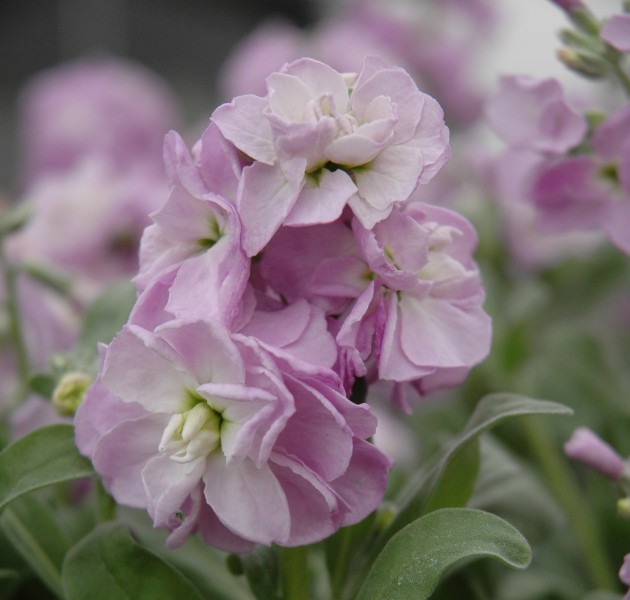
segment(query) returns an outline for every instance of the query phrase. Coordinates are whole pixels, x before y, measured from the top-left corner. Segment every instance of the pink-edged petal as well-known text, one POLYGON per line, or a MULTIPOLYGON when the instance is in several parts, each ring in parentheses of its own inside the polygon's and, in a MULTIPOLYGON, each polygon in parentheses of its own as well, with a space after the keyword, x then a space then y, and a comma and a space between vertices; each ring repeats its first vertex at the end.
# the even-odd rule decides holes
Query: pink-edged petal
POLYGON ((110 345, 105 359, 102 377, 103 383, 122 400, 126 402, 137 402, 150 412, 179 412, 186 399, 187 390, 197 387, 196 382, 181 365, 181 360, 173 348, 154 334, 134 325, 128 325, 116 336, 110 345))
POLYGON ((236 534, 244 538, 261 544, 282 543, 288 539, 290 534, 291 518, 287 499, 280 484, 267 464, 257 468, 251 460, 247 459, 227 465, 222 453, 216 452, 207 458, 207 469, 204 477, 205 487, 204 494, 209 505, 223 524, 236 534))
POLYGON ((330 171, 322 168, 317 174, 307 178, 294 206, 284 221, 284 225, 293 226, 298 226, 330 223, 339 218, 348 200, 357 190, 349 175, 342 170, 330 171))
POLYGON ((103 478, 110 492, 120 504, 141 508, 147 507, 149 501, 142 482, 141 472, 149 461, 158 454, 158 446, 169 416, 162 414, 149 414, 138 419, 125 421, 104 435, 98 443, 92 460, 95 468, 103 478))
POLYGON ((359 196, 372 207, 383 212, 395 203, 407 200, 415 188, 423 168, 423 157, 421 144, 401 144, 386 147, 368 166, 355 171, 355 178, 359 196))
MULTIPOLYGON (((402 326, 398 301, 394 295, 390 295, 385 302, 386 316, 381 343, 378 349, 378 373, 380 379, 389 380, 400 382, 405 381, 411 381, 434 372, 436 368, 430 364, 413 362, 407 357, 402 344, 402 326)), ((430 345, 429 339, 426 343, 430 345)))
POLYGON ((324 539, 332 534, 339 527, 340 517, 340 509, 338 499, 328 486, 318 478, 316 474, 297 461, 280 453, 275 453, 272 457, 271 468, 281 484, 286 495, 291 516, 291 527, 290 534, 284 545, 289 546, 305 545, 324 539))
POLYGON ((245 368, 242 357, 232 340, 227 329, 216 321, 196 321, 188 323, 179 321, 172 321, 159 327, 156 332, 175 349, 181 359, 198 383, 194 388, 200 384, 209 382, 220 383, 243 383, 245 379, 245 368))
POLYGON ((315 98, 325 93, 331 94, 334 101, 334 110, 337 112, 345 112, 348 106, 348 89, 344 77, 334 69, 324 63, 308 58, 301 58, 285 66, 283 72, 299 78, 304 85, 311 93, 311 97, 315 98))
POLYGON ((227 552, 244 553, 250 552, 254 548, 254 543, 236 534, 226 527, 218 518, 215 512, 207 506, 204 501, 201 507, 198 523, 198 529, 205 542, 213 547, 218 548, 227 552))
POLYGON ((400 303, 400 326, 402 347, 405 353, 414 364, 437 367, 451 367, 470 366, 483 360, 488 354, 491 336, 491 324, 490 319, 480 306, 460 305, 427 297, 421 300, 404 293, 400 303))
POLYGON ((370 109, 374 98, 386 94, 392 101, 396 107, 396 123, 393 128, 395 142, 402 142, 410 138, 415 130, 423 112, 425 100, 430 98, 419 91, 411 77, 403 69, 396 67, 390 67, 375 57, 370 57, 365 60, 364 69, 360 74, 350 100, 350 105, 360 121, 364 121, 370 109), (372 67, 380 66, 379 70, 366 70, 366 65, 370 62, 374 63, 372 67), (380 65, 376 65, 376 61, 380 61, 380 65))
POLYGON ((320 380, 314 378, 309 381, 309 385, 321 394, 325 394, 329 401, 342 416, 346 424, 352 431, 353 435, 361 439, 365 439, 375 434, 377 426, 377 419, 370 407, 366 404, 355 404, 339 393, 331 394, 320 380))
POLYGON ((249 274, 249 261, 239 246, 227 238, 221 238, 217 244, 202 254, 188 259, 180 267, 170 290, 170 295, 166 308, 178 318, 193 319, 214 319, 230 327, 238 312, 249 274))
MULTIPOLYGON (((325 151, 327 159, 334 163, 350 167, 363 165, 373 160, 384 147, 392 142, 395 119, 390 110, 390 114, 363 124, 352 133, 339 137, 327 146, 325 151)), ((371 103, 375 104, 377 100, 381 100, 389 106, 391 102, 389 98, 381 96, 371 103)))
POLYGON ((266 245, 280 226, 293 207, 301 188, 301 182, 289 181, 280 167, 276 166, 271 166, 258 162, 244 169, 239 190, 238 205, 243 227, 242 239, 243 247, 249 257, 254 256, 266 245))
POLYGON ((216 124, 211 122, 202 135, 198 146, 197 161, 199 172, 207 188, 231 201, 235 201, 238 185, 238 181, 242 167, 236 148, 222 135, 216 124))
POLYGON ((352 449, 352 433, 342 416, 328 400, 325 395, 294 378, 287 378, 286 385, 295 398, 296 412, 278 437, 276 448, 282 448, 290 455, 298 457, 307 466, 326 480, 335 479, 345 471, 350 460, 352 449))
POLYGON ((179 134, 174 131, 170 131, 165 135, 163 152, 165 172, 168 178, 171 183, 180 183, 191 192, 200 195, 208 191, 199 173, 192 160, 190 153, 186 144, 179 134))
POLYGON ((147 508, 153 520, 155 527, 162 527, 166 525, 174 513, 181 510, 185 500, 197 486, 205 471, 205 458, 200 457, 191 462, 183 463, 174 461, 165 454, 158 454, 148 461, 141 474, 142 480, 146 491, 146 495, 149 500, 147 508))
POLYGON ((332 484, 333 489, 344 501, 349 508, 349 512, 344 515, 343 525, 350 525, 358 522, 363 519, 378 507, 384 495, 387 484, 387 473, 393 463, 379 450, 370 443, 355 438, 351 462, 343 476, 335 480, 332 484))
POLYGON ((301 122, 305 116, 304 112, 307 104, 314 97, 309 88, 296 76, 280 72, 276 72, 268 76, 266 80, 268 92, 268 99, 269 107, 273 113, 287 120, 297 122, 301 122))
POLYGON ((93 456, 100 438, 124 421, 136 419, 146 415, 145 409, 140 404, 123 402, 106 388, 99 377, 88 390, 75 415, 74 421, 75 427, 75 441, 81 453, 89 457, 93 456))
POLYGON ((267 105, 267 98, 251 95, 245 95, 236 97, 231 103, 221 105, 213 112, 212 119, 226 139, 230 141, 243 152, 257 161, 270 165, 275 162, 276 156, 272 141, 271 129, 267 120, 263 115, 264 109, 267 105))
POLYGON ((390 215, 395 205, 392 203, 382 210, 377 209, 375 208, 357 193, 351 197, 348 201, 349 206, 351 207, 354 214, 362 225, 367 229, 372 229, 376 224, 385 219, 390 215))

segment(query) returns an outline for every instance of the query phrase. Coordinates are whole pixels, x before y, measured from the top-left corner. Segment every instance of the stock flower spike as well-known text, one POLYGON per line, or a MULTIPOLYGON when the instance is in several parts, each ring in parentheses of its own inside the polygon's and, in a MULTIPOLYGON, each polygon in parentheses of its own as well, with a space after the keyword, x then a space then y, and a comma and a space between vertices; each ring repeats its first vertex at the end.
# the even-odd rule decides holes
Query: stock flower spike
MULTIPOLYGON (((205 109, 205 128, 165 132, 177 117, 167 89, 143 70, 115 59, 81 60, 37 77, 17 104, 26 120, 18 132, 25 152, 14 190, 1 186, 0 257, 0 597, 12 600, 23 597, 266 600, 419 598, 620 598, 630 584, 630 556, 623 540, 630 512, 627 391, 630 362, 630 72, 628 36, 630 0, 618 0, 617 14, 599 17, 583 0, 549 0, 547 10, 566 21, 557 57, 576 74, 589 77, 590 92, 576 96, 569 80, 505 73, 482 109, 485 83, 477 75, 499 17, 514 18, 497 0, 344 0, 309 17, 309 28, 278 23, 256 33, 223 69, 223 82, 191 78, 184 90, 216 90, 227 103, 205 109), (584 422, 566 442, 566 426, 547 427, 542 418, 572 415, 584 422), (483 569, 481 588, 476 558, 495 557, 503 564, 483 569), (598 473, 584 473, 556 455, 564 452, 598 473), (507 146, 495 155, 491 129, 507 146), (529 541, 511 523, 525 527, 529 541)), ((519 12, 539 10, 537 3, 522 3, 519 12)))

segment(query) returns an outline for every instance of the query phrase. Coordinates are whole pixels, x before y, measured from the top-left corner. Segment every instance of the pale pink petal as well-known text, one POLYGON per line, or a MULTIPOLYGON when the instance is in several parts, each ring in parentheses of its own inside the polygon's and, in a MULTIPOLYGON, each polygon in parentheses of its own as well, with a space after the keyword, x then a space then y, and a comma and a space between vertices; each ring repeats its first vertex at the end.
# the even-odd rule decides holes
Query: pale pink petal
POLYGON ((292 518, 290 534, 284 545, 293 546, 308 544, 324 539, 332 534, 339 527, 341 519, 339 502, 336 496, 325 483, 318 478, 316 474, 306 468, 297 461, 280 453, 274 453, 271 462, 271 468, 281 484, 286 495, 292 518))
POLYGON ((152 333, 134 325, 127 325, 114 339, 110 345, 105 361, 102 377, 103 383, 125 402, 137 402, 150 412, 179 412, 187 399, 187 390, 197 388, 195 380, 190 376, 181 364, 181 359, 172 347, 152 333))
POLYGON ((268 122, 263 115, 264 109, 267 105, 267 98, 251 95, 245 95, 236 97, 230 104, 224 104, 215 109, 212 116, 212 120, 218 127, 224 137, 230 141, 243 152, 257 161, 270 165, 275 162, 276 156, 272 141, 271 130, 268 122))
POLYGON ((600 35, 603 40, 621 52, 630 53, 630 14, 616 14, 609 18, 604 24, 601 30, 600 35))
POLYGON ((207 460, 208 467, 204 476, 205 487, 204 494, 209 505, 215 512, 222 523, 233 532, 255 542, 267 545, 286 542, 290 534, 291 519, 287 498, 278 480, 266 464, 258 468, 248 459, 227 465, 222 454, 215 451, 207 460))
POLYGON ((205 458, 201 457, 191 462, 181 463, 174 461, 165 454, 159 454, 150 459, 142 470, 141 476, 148 500, 147 508, 155 527, 164 527, 174 513, 181 510, 183 503, 200 481, 205 471, 205 458))
POLYGON ((118 425, 99 439, 92 461, 96 469, 102 476, 110 492, 120 504, 141 508, 146 508, 149 502, 142 481, 141 472, 149 460, 156 455, 162 434, 168 420, 168 414, 148 414, 137 419, 123 421, 118 425))
POLYGON ((351 462, 348 468, 343 475, 332 483, 333 489, 343 500, 350 510, 343 517, 343 525, 351 525, 362 520, 379 506, 387 485, 387 471, 391 468, 392 464, 388 458, 370 443, 355 438, 351 462))
POLYGON ((330 171, 323 168, 317 175, 307 178, 294 206, 284 221, 284 225, 291 226, 297 226, 321 224, 329 223, 339 218, 348 200, 357 190, 349 175, 342 170, 330 171))
POLYGON ((283 170, 276 166, 271 166, 258 162, 244 169, 240 184, 238 205, 243 227, 243 247, 248 256, 253 256, 263 249, 280 226, 293 207, 300 191, 300 184, 287 180, 283 170))

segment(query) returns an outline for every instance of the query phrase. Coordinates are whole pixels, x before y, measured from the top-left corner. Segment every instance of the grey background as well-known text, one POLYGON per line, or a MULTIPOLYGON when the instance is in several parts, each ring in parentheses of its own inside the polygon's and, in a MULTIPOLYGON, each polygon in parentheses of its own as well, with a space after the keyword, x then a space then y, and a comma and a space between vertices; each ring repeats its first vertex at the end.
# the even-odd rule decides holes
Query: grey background
POLYGON ((267 16, 280 16, 301 25, 307 25, 316 19, 316 4, 307 0, 0 0, 0 195, 14 193, 21 152, 18 143, 17 102, 20 89, 34 73, 63 61, 91 54, 108 53, 137 60, 161 75, 173 89, 187 123, 210 114, 216 100, 215 83, 219 67, 235 43, 267 16))

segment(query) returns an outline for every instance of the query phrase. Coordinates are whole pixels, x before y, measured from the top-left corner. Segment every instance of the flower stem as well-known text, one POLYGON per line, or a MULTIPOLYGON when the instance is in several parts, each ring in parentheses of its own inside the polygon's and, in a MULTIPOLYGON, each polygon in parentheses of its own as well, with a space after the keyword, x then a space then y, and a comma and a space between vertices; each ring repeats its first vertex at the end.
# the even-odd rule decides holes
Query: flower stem
POLYGON ((283 596, 283 600, 309 600, 308 573, 308 546, 302 546, 290 548, 281 548, 281 572, 283 596))
POLYGON ((5 288, 5 304, 7 312, 9 324, 9 333, 14 348, 17 365, 17 370, 19 378, 19 386, 17 396, 18 402, 26 395, 29 384, 29 371, 28 356, 25 343, 19 311, 15 275, 15 271, 6 256, 4 250, 2 243, 0 241, 0 265, 3 271, 5 288))
POLYGON ((548 484, 557 500, 563 508, 581 550, 585 565, 594 586, 600 589, 618 590, 618 583, 607 557, 607 553, 597 525, 588 506, 584 503, 582 494, 563 457, 551 436, 547 423, 535 416, 521 420, 533 454, 539 462, 548 484))

